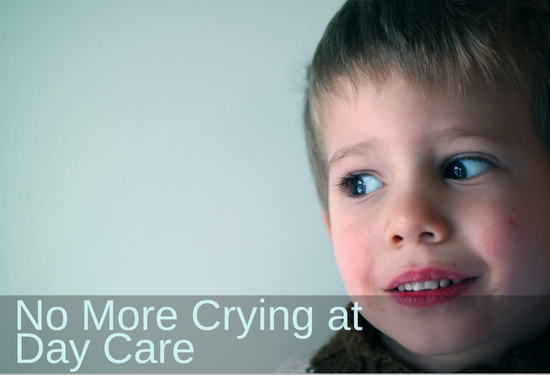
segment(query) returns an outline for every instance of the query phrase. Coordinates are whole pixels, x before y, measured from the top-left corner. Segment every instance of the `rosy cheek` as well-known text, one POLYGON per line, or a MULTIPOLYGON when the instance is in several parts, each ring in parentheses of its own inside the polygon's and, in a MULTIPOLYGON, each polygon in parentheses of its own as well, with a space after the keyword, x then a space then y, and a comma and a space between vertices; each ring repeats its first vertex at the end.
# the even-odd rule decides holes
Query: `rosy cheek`
POLYGON ((365 230, 357 226, 350 225, 335 233, 333 231, 333 243, 336 257, 339 269, 347 289, 350 294, 360 295, 367 294, 371 283, 370 277, 373 261, 369 255, 373 253, 372 249, 367 248, 369 243, 365 230))
POLYGON ((532 272, 536 273, 536 265, 540 260, 535 257, 537 247, 538 248, 529 218, 515 211, 499 209, 501 210, 485 210, 484 215, 483 225, 479 225, 476 234, 478 246, 476 250, 489 267, 492 289, 488 292, 492 294, 520 294, 526 292, 524 282, 532 272))
POLYGON ((487 215, 486 212, 484 220, 484 225, 479 226, 475 236, 479 239, 479 251, 484 252, 484 257, 498 263, 505 260, 511 255, 510 249, 512 244, 518 242, 518 232, 517 227, 512 227, 508 221, 501 216, 497 215, 487 215))

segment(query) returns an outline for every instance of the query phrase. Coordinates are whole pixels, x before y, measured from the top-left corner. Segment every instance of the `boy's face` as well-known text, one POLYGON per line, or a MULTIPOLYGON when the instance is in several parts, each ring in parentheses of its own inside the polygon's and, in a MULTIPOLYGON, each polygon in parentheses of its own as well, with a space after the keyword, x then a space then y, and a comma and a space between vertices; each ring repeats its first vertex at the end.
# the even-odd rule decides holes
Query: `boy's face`
POLYGON ((489 356, 493 347, 513 345, 540 332, 550 315, 540 296, 550 293, 550 165, 544 148, 534 133, 529 104, 525 99, 510 93, 492 93, 482 79, 466 88, 465 94, 450 94, 445 90, 427 90, 407 84, 400 76, 395 77, 377 89, 367 84, 354 93, 350 86, 341 85, 343 97, 326 102, 322 121, 329 165, 329 217, 327 223, 340 271, 349 294, 363 306, 362 314, 383 333, 386 343, 422 355, 446 355, 483 347, 489 356), (532 295, 521 300, 492 296, 532 295))

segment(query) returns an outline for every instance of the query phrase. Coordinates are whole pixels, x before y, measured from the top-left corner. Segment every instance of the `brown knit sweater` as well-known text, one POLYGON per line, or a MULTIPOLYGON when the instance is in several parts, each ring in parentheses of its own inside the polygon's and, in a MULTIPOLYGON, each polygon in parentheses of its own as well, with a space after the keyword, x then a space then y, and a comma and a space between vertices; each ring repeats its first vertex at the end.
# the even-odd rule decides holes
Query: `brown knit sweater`
MULTIPOLYGON (((421 371, 402 361, 381 345, 380 338, 380 332, 360 316, 362 331, 352 330, 340 330, 311 360, 311 366, 307 371, 319 373, 373 373, 382 372, 417 373, 421 371)), ((519 372, 523 373, 536 372, 550 372, 550 331, 540 340, 514 349, 505 356, 500 369, 496 371, 487 366, 477 366, 459 371, 463 373, 504 372, 519 372)), ((350 310, 351 304, 348 308, 348 316, 351 320, 354 314, 350 310)), ((353 327, 353 322, 350 322, 350 327, 353 327)))

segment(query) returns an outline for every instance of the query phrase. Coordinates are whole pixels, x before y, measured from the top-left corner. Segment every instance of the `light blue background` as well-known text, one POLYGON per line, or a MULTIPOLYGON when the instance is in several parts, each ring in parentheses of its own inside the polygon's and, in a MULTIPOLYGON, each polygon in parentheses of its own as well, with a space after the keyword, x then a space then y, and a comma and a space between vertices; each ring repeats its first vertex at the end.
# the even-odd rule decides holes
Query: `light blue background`
POLYGON ((328 22, 343 2, 339 0, 62 1, 5 1, 0 1, 0 294, 345 294, 322 220, 308 163, 301 123, 306 67, 328 22))

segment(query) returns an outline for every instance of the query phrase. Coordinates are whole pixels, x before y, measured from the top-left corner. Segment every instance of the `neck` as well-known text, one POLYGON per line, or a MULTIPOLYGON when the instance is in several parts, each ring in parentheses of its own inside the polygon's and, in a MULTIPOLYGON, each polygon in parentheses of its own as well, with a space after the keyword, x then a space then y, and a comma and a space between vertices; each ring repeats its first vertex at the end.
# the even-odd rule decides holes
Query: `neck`
POLYGON ((425 372, 454 372, 477 366, 487 366, 495 370, 499 369, 505 355, 516 347, 544 336, 550 321, 550 303, 544 303, 537 308, 538 312, 530 315, 529 319, 516 319, 522 323, 510 324, 504 329, 474 347, 466 349, 460 352, 440 355, 423 355, 415 353, 381 332, 381 339, 384 346, 400 359, 425 372))
POLYGON ((498 368, 506 351, 502 351, 482 354, 476 350, 469 350, 459 353, 444 355, 431 356, 427 355, 420 355, 413 352, 404 347, 386 335, 382 334, 382 343, 395 355, 402 360, 425 372, 455 372, 476 366, 486 365, 490 367, 494 370, 498 368))

